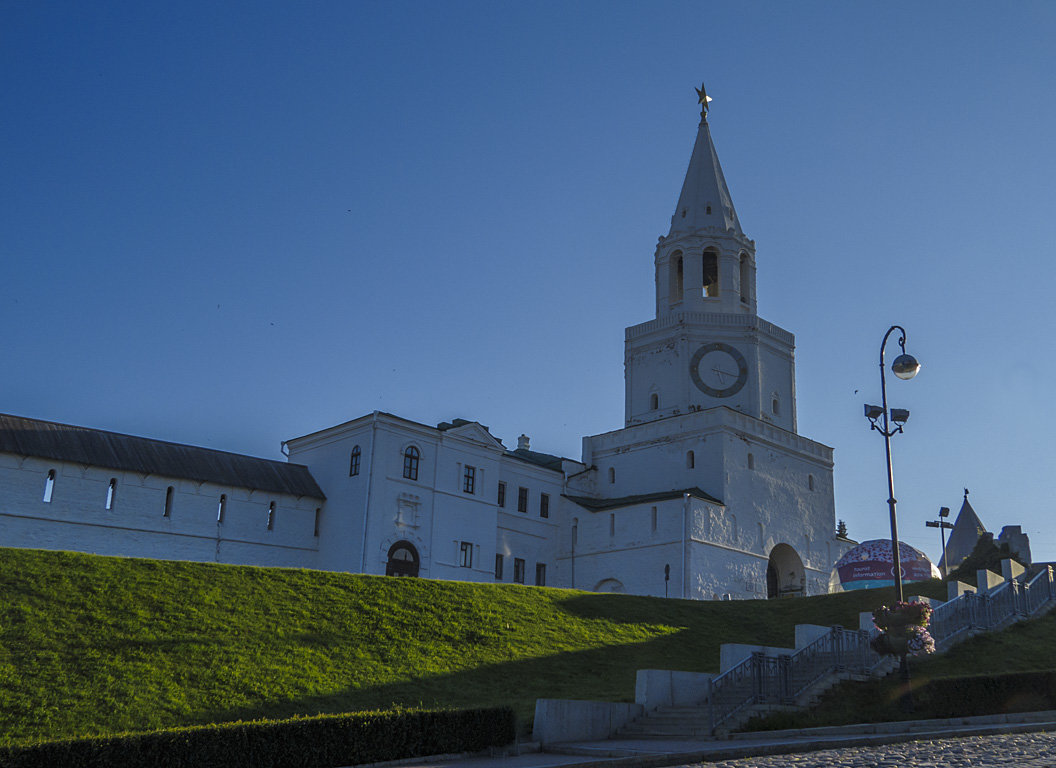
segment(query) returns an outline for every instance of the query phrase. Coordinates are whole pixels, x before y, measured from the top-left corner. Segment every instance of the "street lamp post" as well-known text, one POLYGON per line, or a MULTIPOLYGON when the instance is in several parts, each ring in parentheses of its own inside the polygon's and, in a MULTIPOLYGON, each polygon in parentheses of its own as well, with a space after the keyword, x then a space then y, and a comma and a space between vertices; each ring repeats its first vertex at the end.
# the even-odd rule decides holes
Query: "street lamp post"
POLYGON ((941 507, 939 513, 940 520, 934 521, 926 521, 925 526, 930 527, 939 528, 942 548, 942 575, 945 579, 948 575, 948 564, 946 558, 946 552, 945 531, 953 528, 953 525, 945 520, 950 514, 950 507, 941 507))
MULTIPOLYGON (((884 336, 880 350, 880 369, 882 402, 882 406, 864 405, 865 415, 871 422, 871 429, 879 431, 884 438, 888 487, 888 501, 890 520, 894 585, 898 603, 904 601, 902 583, 896 511, 896 501, 894 493, 890 437, 903 431, 903 426, 909 418, 909 411, 904 409, 888 409, 886 390, 885 352, 887 340, 895 330, 899 331, 898 343, 902 353, 891 363, 892 372, 900 379, 907 380, 912 378, 919 372, 920 366, 919 362, 905 351, 906 332, 901 326, 892 325, 884 336)), ((902 653, 900 667, 902 680, 909 681, 909 673, 906 655, 902 653)))

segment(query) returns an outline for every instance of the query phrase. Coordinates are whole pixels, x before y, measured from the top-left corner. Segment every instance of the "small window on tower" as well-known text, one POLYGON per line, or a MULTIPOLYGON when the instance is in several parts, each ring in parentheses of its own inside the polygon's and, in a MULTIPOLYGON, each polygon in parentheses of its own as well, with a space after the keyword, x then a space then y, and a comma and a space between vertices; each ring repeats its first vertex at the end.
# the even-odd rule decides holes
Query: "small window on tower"
POLYGON ((747 254, 741 254, 739 275, 740 281, 740 298, 741 302, 746 304, 750 303, 749 296, 750 268, 747 254))
POLYGON ((615 483, 615 468, 610 467, 608 471, 609 481, 610 485, 615 483))
POLYGON ((713 251, 705 251, 703 254, 703 261, 702 296, 711 298, 719 296, 719 283, 718 260, 717 254, 713 251))
POLYGON ((650 410, 659 410, 659 398, 658 394, 653 393, 650 397, 650 410))
POLYGON ((359 445, 355 445, 352 450, 350 456, 350 463, 349 476, 357 476, 360 470, 361 450, 359 445))
POLYGON ((681 251, 677 251, 671 257, 671 261, 669 266, 670 274, 669 298, 672 303, 677 303, 682 301, 683 295, 684 276, 683 257, 681 251))
POLYGON ((686 453, 686 460, 687 468, 691 469, 695 468, 695 457, 694 452, 691 450, 686 453))
POLYGON ((772 411, 773 415, 780 415, 780 402, 778 396, 775 394, 772 399, 772 411))
POLYGON ((706 214, 710 216, 712 212, 712 208, 710 204, 706 206, 706 214))

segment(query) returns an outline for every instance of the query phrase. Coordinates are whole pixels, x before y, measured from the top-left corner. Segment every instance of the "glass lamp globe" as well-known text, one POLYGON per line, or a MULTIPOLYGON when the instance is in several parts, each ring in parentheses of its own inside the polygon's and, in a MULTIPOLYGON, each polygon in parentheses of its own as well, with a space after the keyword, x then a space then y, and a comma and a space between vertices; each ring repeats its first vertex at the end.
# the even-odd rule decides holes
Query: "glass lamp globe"
POLYGON ((899 378, 905 380, 911 379, 919 372, 920 364, 913 356, 904 353, 895 358, 891 366, 893 373, 899 378))

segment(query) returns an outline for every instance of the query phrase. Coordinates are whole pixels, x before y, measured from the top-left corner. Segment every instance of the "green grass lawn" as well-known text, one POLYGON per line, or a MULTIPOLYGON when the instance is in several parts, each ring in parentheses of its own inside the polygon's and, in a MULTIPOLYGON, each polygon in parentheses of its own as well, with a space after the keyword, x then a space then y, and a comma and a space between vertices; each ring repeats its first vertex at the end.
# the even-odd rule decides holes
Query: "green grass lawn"
MULTIPOLYGON (((635 670, 644 667, 716 672, 721 642, 740 642, 792 646, 795 623, 858 625, 858 612, 891 600, 890 589, 781 601, 700 602, 590 593, 559 589, 392 578, 312 571, 104 557, 74 553, 0 548, 0 744, 266 717, 357 711, 391 706, 460 707, 511 705, 526 728, 538 697, 633 700, 635 670)), ((939 595, 941 583, 913 591, 939 595)))

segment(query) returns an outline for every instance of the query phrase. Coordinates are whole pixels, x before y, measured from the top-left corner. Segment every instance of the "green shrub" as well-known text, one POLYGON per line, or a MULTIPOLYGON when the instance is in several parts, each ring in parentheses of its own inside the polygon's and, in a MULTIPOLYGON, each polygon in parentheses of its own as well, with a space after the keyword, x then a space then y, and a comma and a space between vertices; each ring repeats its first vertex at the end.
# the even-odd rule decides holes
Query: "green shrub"
POLYGON ((17 747, 0 748, 0 768, 102 768, 112 766, 128 768, 328 768, 454 752, 470 752, 507 744, 515 739, 514 715, 510 708, 453 711, 392 711, 319 716, 281 721, 261 721, 159 731, 114 737, 60 741, 17 747))
POLYGON ((915 707, 929 717, 939 718, 984 715, 1052 709, 1056 709, 1056 671, 1041 672, 1025 672, 932 679, 914 693, 915 707))

